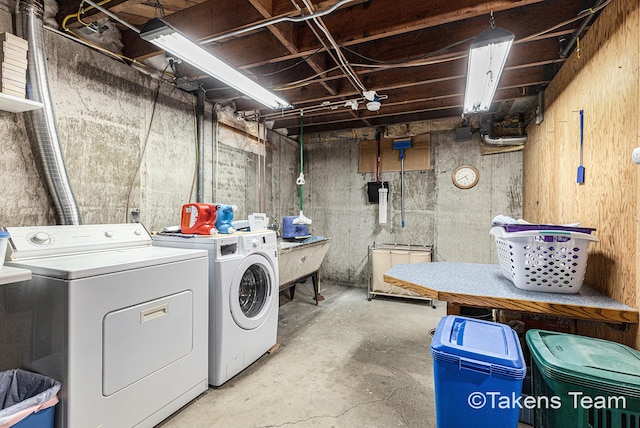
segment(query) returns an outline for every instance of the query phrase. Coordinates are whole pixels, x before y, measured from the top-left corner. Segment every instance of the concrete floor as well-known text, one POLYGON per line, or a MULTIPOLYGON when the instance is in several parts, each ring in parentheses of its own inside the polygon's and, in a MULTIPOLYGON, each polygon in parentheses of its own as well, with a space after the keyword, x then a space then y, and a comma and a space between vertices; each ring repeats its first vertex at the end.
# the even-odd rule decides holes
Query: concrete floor
POLYGON ((446 312, 446 305, 440 301, 436 310, 423 301, 379 297, 367 302, 365 289, 342 286, 323 282, 321 294, 326 298, 317 307, 313 304, 311 286, 307 284, 298 285, 294 300, 290 301, 287 293, 281 294, 278 337, 279 349, 271 354, 267 354, 241 373, 219 388, 211 388, 183 409, 161 424, 161 428, 236 427, 394 427, 401 426, 435 428, 435 410, 432 361, 429 350, 431 339, 429 332, 446 312))

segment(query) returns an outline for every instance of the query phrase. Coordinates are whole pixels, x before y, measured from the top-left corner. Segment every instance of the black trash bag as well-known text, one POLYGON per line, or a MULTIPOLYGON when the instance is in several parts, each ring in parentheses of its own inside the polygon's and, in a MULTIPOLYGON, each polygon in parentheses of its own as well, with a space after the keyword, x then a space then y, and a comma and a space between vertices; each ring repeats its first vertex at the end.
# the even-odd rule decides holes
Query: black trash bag
POLYGON ((0 372, 0 426, 7 424, 18 416, 19 413, 25 413, 21 419, 38 410, 57 404, 57 398, 53 400, 56 396, 61 386, 60 382, 43 375, 19 369, 11 370, 0 372))

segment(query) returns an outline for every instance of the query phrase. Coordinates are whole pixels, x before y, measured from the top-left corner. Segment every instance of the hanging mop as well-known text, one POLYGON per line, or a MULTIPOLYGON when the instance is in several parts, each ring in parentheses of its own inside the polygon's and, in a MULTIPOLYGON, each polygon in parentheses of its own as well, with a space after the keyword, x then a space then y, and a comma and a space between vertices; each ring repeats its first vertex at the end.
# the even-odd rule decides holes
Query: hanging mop
POLYGON ((300 212, 299 216, 292 221, 293 224, 310 225, 312 224, 312 220, 303 215, 303 186, 305 183, 303 171, 303 160, 304 162, 303 153, 304 144, 303 129, 303 114, 301 111, 300 136, 300 174, 296 181, 296 185, 300 186, 299 189, 299 202, 300 212))
POLYGON ((400 150, 401 170, 401 227, 404 228, 405 224, 405 211, 404 188, 404 167, 405 149, 411 148, 411 139, 405 139, 401 140, 395 140, 393 143, 393 150, 400 150))

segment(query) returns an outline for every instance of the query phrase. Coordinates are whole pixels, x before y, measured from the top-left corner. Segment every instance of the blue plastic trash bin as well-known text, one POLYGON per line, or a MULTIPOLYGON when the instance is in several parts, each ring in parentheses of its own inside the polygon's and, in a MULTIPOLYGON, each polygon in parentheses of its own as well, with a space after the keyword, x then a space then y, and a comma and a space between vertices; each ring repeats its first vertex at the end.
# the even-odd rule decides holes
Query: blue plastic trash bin
POLYGON ((520 343, 515 332, 508 325, 459 316, 445 316, 440 320, 431 345, 431 353, 433 357, 437 428, 459 428, 463 427, 486 428, 517 428, 521 406, 522 381, 526 374, 526 365, 523 358, 520 343))
POLYGON ((57 394, 61 386, 60 382, 46 376, 18 369, 0 372, 0 427, 33 428, 53 428, 55 416, 55 406, 58 402, 57 394))

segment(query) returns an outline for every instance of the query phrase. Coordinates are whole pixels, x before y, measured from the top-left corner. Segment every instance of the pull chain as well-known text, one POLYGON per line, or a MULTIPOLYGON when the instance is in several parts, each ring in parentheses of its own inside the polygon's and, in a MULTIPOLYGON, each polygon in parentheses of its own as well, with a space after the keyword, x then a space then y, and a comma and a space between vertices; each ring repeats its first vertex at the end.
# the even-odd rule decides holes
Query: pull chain
POLYGON ((155 0, 155 5, 154 3, 155 9, 154 14, 154 18, 158 18, 158 12, 159 14, 161 19, 165 19, 165 13, 164 8, 160 2, 159 0, 155 0))

